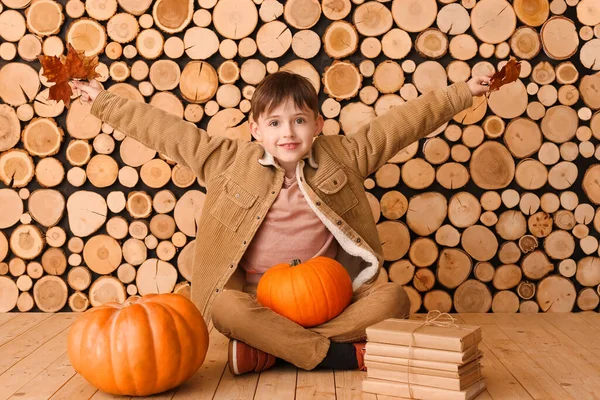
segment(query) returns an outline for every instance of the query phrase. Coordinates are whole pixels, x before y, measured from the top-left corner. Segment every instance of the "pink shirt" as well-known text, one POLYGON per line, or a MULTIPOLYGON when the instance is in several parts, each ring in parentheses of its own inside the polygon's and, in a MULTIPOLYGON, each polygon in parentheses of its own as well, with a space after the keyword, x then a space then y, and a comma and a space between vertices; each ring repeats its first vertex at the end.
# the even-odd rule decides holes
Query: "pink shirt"
POLYGON ((299 188, 295 177, 291 178, 284 177, 284 183, 281 190, 242 258, 239 264, 246 270, 246 279, 248 283, 257 283, 265 272, 274 265, 281 263, 290 263, 293 259, 297 258, 304 262, 316 256, 323 256, 335 258, 337 251, 337 242, 334 237, 308 205, 299 188))

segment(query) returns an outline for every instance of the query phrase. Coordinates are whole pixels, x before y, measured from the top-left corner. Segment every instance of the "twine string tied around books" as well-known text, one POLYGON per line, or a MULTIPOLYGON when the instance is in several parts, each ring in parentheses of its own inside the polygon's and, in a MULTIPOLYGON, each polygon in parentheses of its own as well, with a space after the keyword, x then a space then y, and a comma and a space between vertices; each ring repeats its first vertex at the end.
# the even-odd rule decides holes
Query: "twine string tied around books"
MULTIPOLYGON (((456 323, 456 319, 447 313, 444 313, 438 310, 432 310, 428 312, 425 320, 411 332, 411 339, 408 350, 407 369, 407 386, 409 394, 409 398, 415 399, 410 382, 411 356, 412 347, 413 347, 415 339, 414 335, 416 331, 426 326, 451 327, 460 329, 461 327, 456 323)), ((478 365, 477 368, 478 376, 475 382, 479 382, 481 378, 481 373, 479 363, 477 360, 478 365)))

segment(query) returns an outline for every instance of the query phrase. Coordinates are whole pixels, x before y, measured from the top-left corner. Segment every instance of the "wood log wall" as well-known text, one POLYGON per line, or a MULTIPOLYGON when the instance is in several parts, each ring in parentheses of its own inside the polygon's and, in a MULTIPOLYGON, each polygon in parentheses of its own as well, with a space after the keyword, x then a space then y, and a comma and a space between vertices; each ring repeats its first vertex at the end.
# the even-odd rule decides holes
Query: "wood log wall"
POLYGON ((394 106, 436 88, 498 70, 512 55, 522 62, 521 79, 488 97, 476 98, 473 107, 397 155, 365 182, 384 248, 386 273, 379 277, 405 285, 412 301, 412 311, 515 312, 598 310, 600 289, 600 209, 600 151, 597 147, 600 136, 600 2, 596 0, 377 0, 219 0, 0 0, 0 180, 0 311, 79 311, 110 300, 123 301, 128 295, 175 291, 188 295, 195 225, 206 191, 186 166, 176 164, 89 115, 90 107, 74 99, 69 109, 48 99, 48 86, 35 56, 63 54, 67 41, 88 55, 100 55, 99 80, 112 92, 165 109, 207 130, 209 134, 251 139, 247 118, 254 87, 268 74, 280 69, 296 71, 311 80, 320 96, 325 135, 352 134, 357 127, 394 106))

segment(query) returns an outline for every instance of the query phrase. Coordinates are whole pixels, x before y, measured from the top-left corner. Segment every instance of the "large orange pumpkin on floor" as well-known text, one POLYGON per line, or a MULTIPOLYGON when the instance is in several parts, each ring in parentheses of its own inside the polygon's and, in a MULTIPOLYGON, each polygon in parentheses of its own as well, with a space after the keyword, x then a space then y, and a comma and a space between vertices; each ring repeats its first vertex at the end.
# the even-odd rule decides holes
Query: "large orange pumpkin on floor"
POLYGON ((335 260, 324 256, 318 256, 303 263, 296 258, 290 263, 278 264, 267 270, 258 283, 257 292, 257 301, 267 307, 304 327, 311 327, 319 325, 336 317, 350 304, 352 297, 352 285, 350 277, 342 265, 335 260))
POLYGON ((192 376, 201 366, 205 358, 208 346, 208 331, 201 313, 189 299, 181 295, 169 293, 156 295, 134 296, 126 300, 123 304, 109 303, 90 309, 78 318, 70 329, 68 336, 68 355, 75 370, 93 385, 103 391, 114 395, 145 396, 165 391, 177 386, 192 376))

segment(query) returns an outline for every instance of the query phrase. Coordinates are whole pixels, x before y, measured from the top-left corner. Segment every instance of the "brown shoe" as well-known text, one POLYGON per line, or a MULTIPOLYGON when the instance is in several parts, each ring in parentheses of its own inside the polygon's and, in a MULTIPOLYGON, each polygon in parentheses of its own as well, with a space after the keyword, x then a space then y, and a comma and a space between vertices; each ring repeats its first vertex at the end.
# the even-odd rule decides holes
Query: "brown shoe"
POLYGON ((231 339, 229 342, 228 351, 229 370, 234 375, 239 375, 250 372, 259 372, 270 368, 275 365, 276 357, 263 351, 252 347, 245 343, 235 339, 231 339))
POLYGON ((366 350, 366 342, 359 342, 357 343, 353 343, 356 353, 358 364, 358 370, 362 371, 366 371, 367 369, 365 365, 364 364, 364 357, 366 350))

